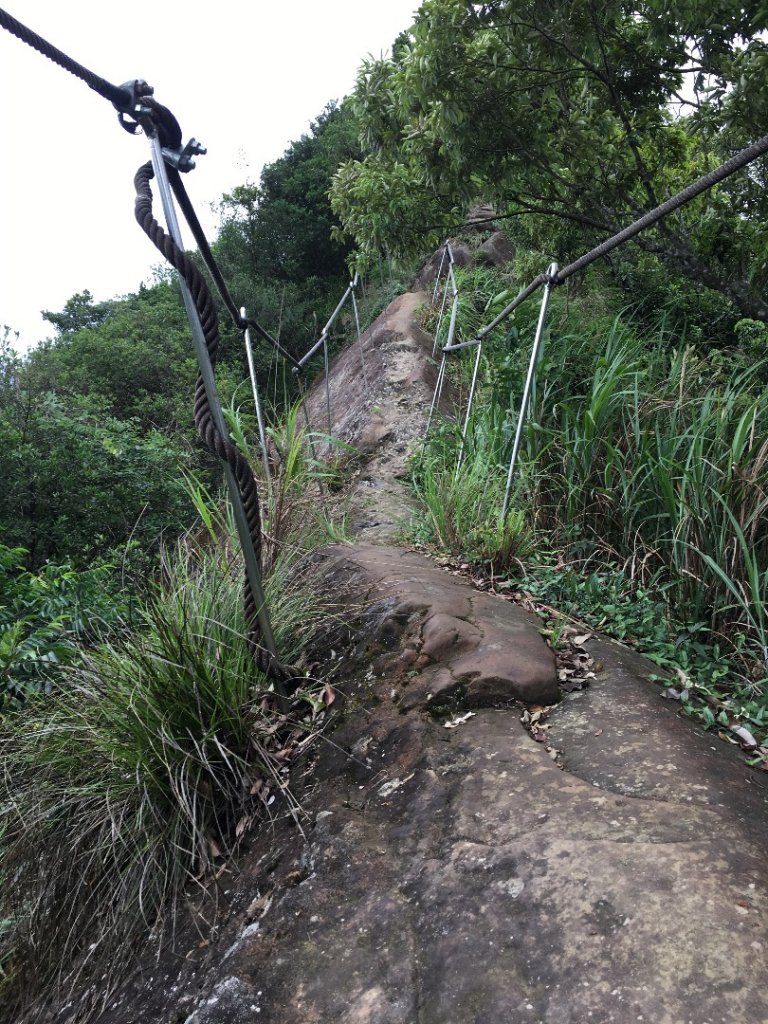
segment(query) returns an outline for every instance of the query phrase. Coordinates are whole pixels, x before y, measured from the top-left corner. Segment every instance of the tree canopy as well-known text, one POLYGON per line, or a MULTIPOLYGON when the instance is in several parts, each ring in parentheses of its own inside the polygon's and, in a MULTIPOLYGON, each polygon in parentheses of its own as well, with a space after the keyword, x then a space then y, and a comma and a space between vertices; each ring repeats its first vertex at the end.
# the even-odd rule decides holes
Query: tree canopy
MULTIPOLYGON (((499 0, 470 4, 462 0, 424 0, 412 29, 397 41, 393 57, 368 61, 361 69, 352 101, 366 157, 344 163, 334 178, 332 206, 365 257, 383 247, 405 253, 438 241, 478 198, 494 203, 500 216, 516 218, 521 232, 564 260, 615 231, 765 132, 763 112, 768 108, 768 46, 761 35, 768 25, 768 5, 721 0, 717 3, 604 0, 570 0, 554 5, 537 0, 499 0)), ((748 315, 768 319, 768 306, 761 296, 768 276, 768 251, 761 225, 768 213, 765 185, 766 164, 764 160, 720 185, 655 231, 641 235, 637 243, 698 282, 721 291, 748 315)))

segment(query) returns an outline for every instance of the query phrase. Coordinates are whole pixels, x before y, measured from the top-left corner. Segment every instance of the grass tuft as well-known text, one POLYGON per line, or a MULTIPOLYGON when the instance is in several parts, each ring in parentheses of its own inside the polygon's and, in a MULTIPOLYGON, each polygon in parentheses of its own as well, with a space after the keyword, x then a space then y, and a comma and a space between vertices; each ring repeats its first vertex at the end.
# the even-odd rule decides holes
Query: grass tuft
MULTIPOLYGON (((151 933, 159 940, 172 934, 179 896, 194 882, 203 892, 222 860, 231 857, 244 833, 268 811, 299 814, 288 789, 288 755, 302 747, 319 727, 323 708, 323 684, 307 677, 294 699, 289 720, 277 715, 268 695, 268 681, 257 672, 247 643, 242 600, 243 576, 230 515, 215 509, 199 487, 194 500, 207 511, 198 539, 187 538, 165 557, 156 592, 122 635, 95 648, 62 674, 51 695, 32 700, 0 722, 0 810, 4 829, 0 838, 0 979, 10 1020, 20 1020, 40 992, 48 999, 86 990, 90 978, 119 975, 133 949, 151 933)), ((298 664, 326 609, 306 548, 325 535, 318 500, 303 514, 281 510, 281 471, 270 496, 268 574, 265 587, 278 649, 286 663, 298 664)), ((110 986, 100 979, 100 995, 110 986)))

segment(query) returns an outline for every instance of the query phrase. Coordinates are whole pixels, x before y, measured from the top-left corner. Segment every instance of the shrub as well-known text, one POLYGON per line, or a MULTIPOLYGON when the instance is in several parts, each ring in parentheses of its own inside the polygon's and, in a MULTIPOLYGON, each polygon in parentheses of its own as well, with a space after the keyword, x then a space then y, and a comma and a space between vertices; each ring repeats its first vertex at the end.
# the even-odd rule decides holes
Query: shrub
POLYGON ((78 573, 71 565, 46 564, 35 574, 24 569, 25 549, 0 545, 0 709, 21 702, 30 694, 41 691, 49 692, 60 668, 77 660, 83 642, 117 622, 124 609, 120 601, 111 596, 111 569, 107 565, 78 573))

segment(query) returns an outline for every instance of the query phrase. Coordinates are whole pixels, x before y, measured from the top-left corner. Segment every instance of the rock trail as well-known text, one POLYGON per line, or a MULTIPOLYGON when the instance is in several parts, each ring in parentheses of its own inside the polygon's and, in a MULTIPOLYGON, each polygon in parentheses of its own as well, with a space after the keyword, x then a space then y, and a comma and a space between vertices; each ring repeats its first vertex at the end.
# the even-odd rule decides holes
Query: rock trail
MULTIPOLYGON (((305 839, 284 819, 256 836, 239 874, 223 883, 226 910, 216 942, 182 960, 163 959, 118 998, 102 1024, 153 1020, 191 1024, 533 1024, 732 1024, 736 1021, 768 1022, 768 867, 766 857, 768 788, 735 755, 662 701, 647 677, 655 667, 622 646, 594 637, 586 645, 602 668, 589 688, 568 693, 547 719, 552 745, 561 751, 562 767, 520 725, 521 702, 552 704, 558 695, 554 660, 533 617, 506 601, 484 594, 394 543, 411 505, 402 477, 409 447, 421 438, 433 387, 432 340, 415 321, 424 291, 400 296, 365 336, 369 390, 364 391, 358 346, 341 353, 332 367, 334 432, 364 453, 350 490, 357 543, 326 550, 325 565, 341 593, 351 579, 366 599, 340 670, 347 708, 339 726, 318 749, 302 798, 307 815, 305 839)), ((313 424, 323 423, 326 395, 318 387, 309 400, 313 424)))

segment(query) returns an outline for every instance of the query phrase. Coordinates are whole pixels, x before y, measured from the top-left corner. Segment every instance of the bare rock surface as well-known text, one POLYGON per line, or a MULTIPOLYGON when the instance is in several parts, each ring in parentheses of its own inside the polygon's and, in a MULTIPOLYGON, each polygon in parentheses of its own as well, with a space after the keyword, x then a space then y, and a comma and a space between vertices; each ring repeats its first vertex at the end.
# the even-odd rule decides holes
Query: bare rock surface
MULTIPOLYGON (((747 781, 746 768, 661 701, 643 677, 650 665, 615 645, 599 644, 603 667, 591 689, 570 695, 549 718, 567 768, 563 771, 520 725, 518 708, 508 702, 439 719, 415 709, 404 713, 392 694, 402 657, 410 648, 432 580, 407 554, 394 554, 387 567, 369 551, 330 551, 341 574, 364 571, 375 600, 364 613, 346 668, 348 712, 320 753, 302 800, 307 817, 304 838, 283 819, 257 838, 239 876, 226 883, 228 908, 216 945, 201 951, 193 941, 187 959, 161 962, 102 1019, 113 1024, 152 1021, 218 1024, 258 1021, 280 1024, 623 1024, 633 1022, 717 1024, 768 1020, 765 951, 768 941, 765 788, 747 781)), ((434 616, 463 614, 466 609, 444 603, 434 616)), ((448 602, 465 588, 450 582, 448 602)))
POLYGON ((453 705, 476 707, 516 699, 532 703, 553 703, 559 696, 554 657, 539 633, 538 620, 516 606, 477 591, 439 569, 421 555, 396 548, 359 544, 351 548, 330 549, 328 554, 349 578, 364 582, 365 602, 375 627, 364 630, 374 647, 384 640, 385 654, 381 670, 390 682, 390 699, 404 711, 414 708, 453 705))
MULTIPOLYGON (((389 545, 408 498, 400 480, 406 449, 421 434, 432 373, 431 342, 414 319, 423 294, 403 295, 366 335, 367 389, 354 345, 333 366, 334 432, 364 451, 368 460, 351 485, 355 508, 386 526, 358 526, 360 542, 324 552, 330 586, 349 596, 339 615, 349 632, 344 642, 329 625, 327 658, 336 666, 342 713, 309 762, 295 766, 294 786, 305 816, 297 823, 285 813, 256 833, 236 870, 222 872, 218 915, 196 931, 189 922, 180 928, 176 948, 139 961, 136 976, 101 1015, 101 1024, 253 1024, 732 1024, 737 1021, 768 1022, 768 823, 765 779, 664 701, 647 677, 656 667, 623 647, 597 639, 588 641, 597 672, 589 688, 568 694, 547 718, 548 743, 539 743, 520 725, 521 704, 551 704, 557 698, 554 663, 533 618, 500 597, 482 593, 414 553, 389 545)), ((319 427, 326 397, 320 388, 311 397, 311 416, 319 427)))
MULTIPOLYGON (((418 323, 419 309, 430 300, 426 292, 415 291, 399 296, 363 334, 360 343, 351 345, 335 358, 330 366, 331 434, 356 450, 364 461, 355 471, 348 491, 352 532, 364 539, 380 543, 396 541, 413 509, 411 496, 403 481, 408 455, 417 447, 423 437, 436 379, 436 365, 432 357, 433 339, 418 323)), ((311 426, 317 431, 328 432, 327 394, 320 380, 312 389, 308 402, 311 426)), ((446 390, 442 408, 447 411, 450 400, 446 390)))
MULTIPOLYGON (((417 275, 414 285, 415 289, 427 289, 431 292, 438 275, 445 275, 446 269, 444 258, 445 248, 441 246, 426 262, 417 275)), ((455 265, 461 267, 469 266, 473 260, 473 252, 469 245, 456 239, 451 239, 450 243, 455 265)))
POLYGON ((514 259, 515 253, 514 245, 503 231, 496 231, 479 247, 478 254, 479 259, 493 266, 503 266, 509 263, 514 259))

